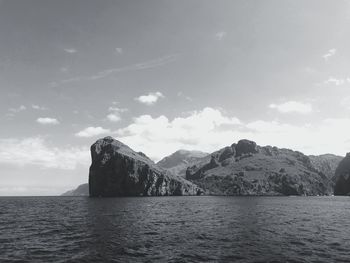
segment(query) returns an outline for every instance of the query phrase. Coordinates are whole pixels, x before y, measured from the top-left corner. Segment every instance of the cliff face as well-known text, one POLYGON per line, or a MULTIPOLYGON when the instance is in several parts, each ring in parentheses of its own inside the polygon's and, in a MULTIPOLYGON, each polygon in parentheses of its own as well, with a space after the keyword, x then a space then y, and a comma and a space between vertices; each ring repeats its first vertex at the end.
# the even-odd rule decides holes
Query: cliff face
POLYGON ((231 145, 213 153, 195 165, 188 168, 186 172, 186 178, 203 188, 207 194, 234 195, 324 195, 332 194, 333 190, 332 182, 329 177, 313 165, 309 157, 299 152, 286 149, 280 149, 276 147, 267 146, 263 147, 259 146, 254 142, 246 140, 242 140, 235 144, 231 145))
POLYGON ((154 164, 148 157, 141 153, 137 153, 122 143, 109 136, 99 140, 91 146, 91 152, 92 162, 89 174, 89 193, 91 197, 136 196, 152 196, 175 195, 199 195, 202 191, 199 187, 183 178, 173 175, 154 164))
POLYGON ((332 184, 335 184, 335 172, 340 162, 344 157, 331 154, 325 154, 316 156, 315 155, 307 156, 309 157, 312 164, 315 168, 325 174, 332 182, 332 184))
POLYGON ((348 153, 344 159, 340 162, 336 170, 335 175, 335 180, 336 182, 334 190, 334 194, 337 195, 350 195, 350 153, 348 153))

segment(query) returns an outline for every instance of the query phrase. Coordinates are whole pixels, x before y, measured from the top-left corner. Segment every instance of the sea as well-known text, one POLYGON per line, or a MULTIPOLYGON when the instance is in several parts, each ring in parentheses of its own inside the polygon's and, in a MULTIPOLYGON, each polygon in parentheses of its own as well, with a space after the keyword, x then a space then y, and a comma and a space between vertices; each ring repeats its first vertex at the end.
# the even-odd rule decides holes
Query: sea
POLYGON ((240 197, 194 196, 192 197, 147 197, 113 198, 63 197, 0 197, 0 262, 159 262, 350 262, 350 197, 240 197))

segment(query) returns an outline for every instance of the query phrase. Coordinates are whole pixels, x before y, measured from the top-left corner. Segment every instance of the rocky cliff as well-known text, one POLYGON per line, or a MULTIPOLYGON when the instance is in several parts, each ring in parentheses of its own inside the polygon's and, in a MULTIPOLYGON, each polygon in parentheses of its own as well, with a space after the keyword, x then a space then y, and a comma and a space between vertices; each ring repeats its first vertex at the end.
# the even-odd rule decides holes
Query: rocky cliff
POLYGON ((255 142, 247 140, 241 140, 237 144, 233 144, 211 154, 195 165, 188 168, 186 172, 186 178, 199 186, 205 190, 206 194, 231 195, 326 195, 332 194, 333 188, 331 178, 315 166, 309 157, 299 152, 286 149, 280 149, 276 147, 267 146, 263 147, 257 145, 255 142))
POLYGON ((325 154, 321 155, 311 155, 307 157, 309 157, 312 164, 315 168, 323 173, 329 178, 331 179, 333 185, 334 183, 335 185, 335 172, 340 162, 344 157, 331 154, 325 154))
POLYGON ((336 170, 335 175, 335 180, 336 182, 334 190, 334 194, 337 195, 350 195, 350 153, 348 153, 344 159, 340 162, 336 170))
POLYGON ((91 197, 135 196, 153 196, 176 195, 199 195, 202 191, 199 187, 181 177, 174 175, 167 171, 159 167, 144 154, 135 152, 124 144, 110 137, 106 137, 95 142, 91 147, 91 151, 92 163, 90 167, 89 178, 89 193, 91 197))

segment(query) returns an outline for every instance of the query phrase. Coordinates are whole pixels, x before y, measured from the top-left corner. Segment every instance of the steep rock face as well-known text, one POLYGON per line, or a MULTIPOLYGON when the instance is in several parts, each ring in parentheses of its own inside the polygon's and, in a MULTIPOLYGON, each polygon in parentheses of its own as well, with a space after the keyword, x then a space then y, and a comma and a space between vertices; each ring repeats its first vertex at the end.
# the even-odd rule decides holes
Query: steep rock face
POLYGON ((89 192, 91 197, 134 196, 152 196, 175 195, 199 195, 202 191, 199 187, 183 178, 173 175, 154 164, 148 157, 143 154, 137 153, 124 144, 110 137, 106 137, 97 141, 91 147, 91 152, 92 162, 89 175, 89 192))
POLYGON ((203 188, 207 194, 232 195, 323 195, 332 193, 332 184, 330 179, 313 165, 309 157, 299 152, 286 149, 280 149, 276 147, 267 146, 263 147, 259 146, 254 142, 246 140, 242 140, 235 144, 231 145, 213 153, 208 157, 204 158, 195 165, 188 168, 186 172, 186 178, 203 188))
POLYGON ((340 162, 344 157, 331 154, 324 154, 317 156, 313 155, 309 156, 310 160, 312 164, 315 168, 323 173, 329 178, 330 178, 333 184, 335 184, 335 172, 340 162))
POLYGON ((206 153, 198 151, 178 150, 172 154, 166 157, 165 157, 157 163, 158 166, 169 171, 174 174, 180 176, 185 177, 187 167, 195 164, 204 157, 209 155, 206 153))
POLYGON ((334 190, 334 194, 337 195, 350 195, 350 153, 348 153, 344 159, 340 162, 336 170, 335 174, 336 182, 334 190))
POLYGON ((89 186, 86 182, 86 184, 82 184, 77 187, 76 189, 70 190, 62 194, 62 196, 89 196, 89 186))

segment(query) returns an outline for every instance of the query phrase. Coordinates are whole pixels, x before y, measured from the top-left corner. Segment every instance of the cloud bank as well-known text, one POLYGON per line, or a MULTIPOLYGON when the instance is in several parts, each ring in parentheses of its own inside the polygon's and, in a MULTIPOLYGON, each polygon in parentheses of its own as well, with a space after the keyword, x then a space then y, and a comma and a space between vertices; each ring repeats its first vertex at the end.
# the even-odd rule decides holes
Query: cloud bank
POLYGON ((18 166, 33 165, 43 168, 54 168, 68 170, 74 170, 79 164, 84 165, 88 165, 90 157, 89 154, 89 148, 85 147, 74 147, 68 146, 64 148, 51 147, 43 138, 37 137, 32 138, 16 139, 0 139, 0 163, 4 163, 18 166))

